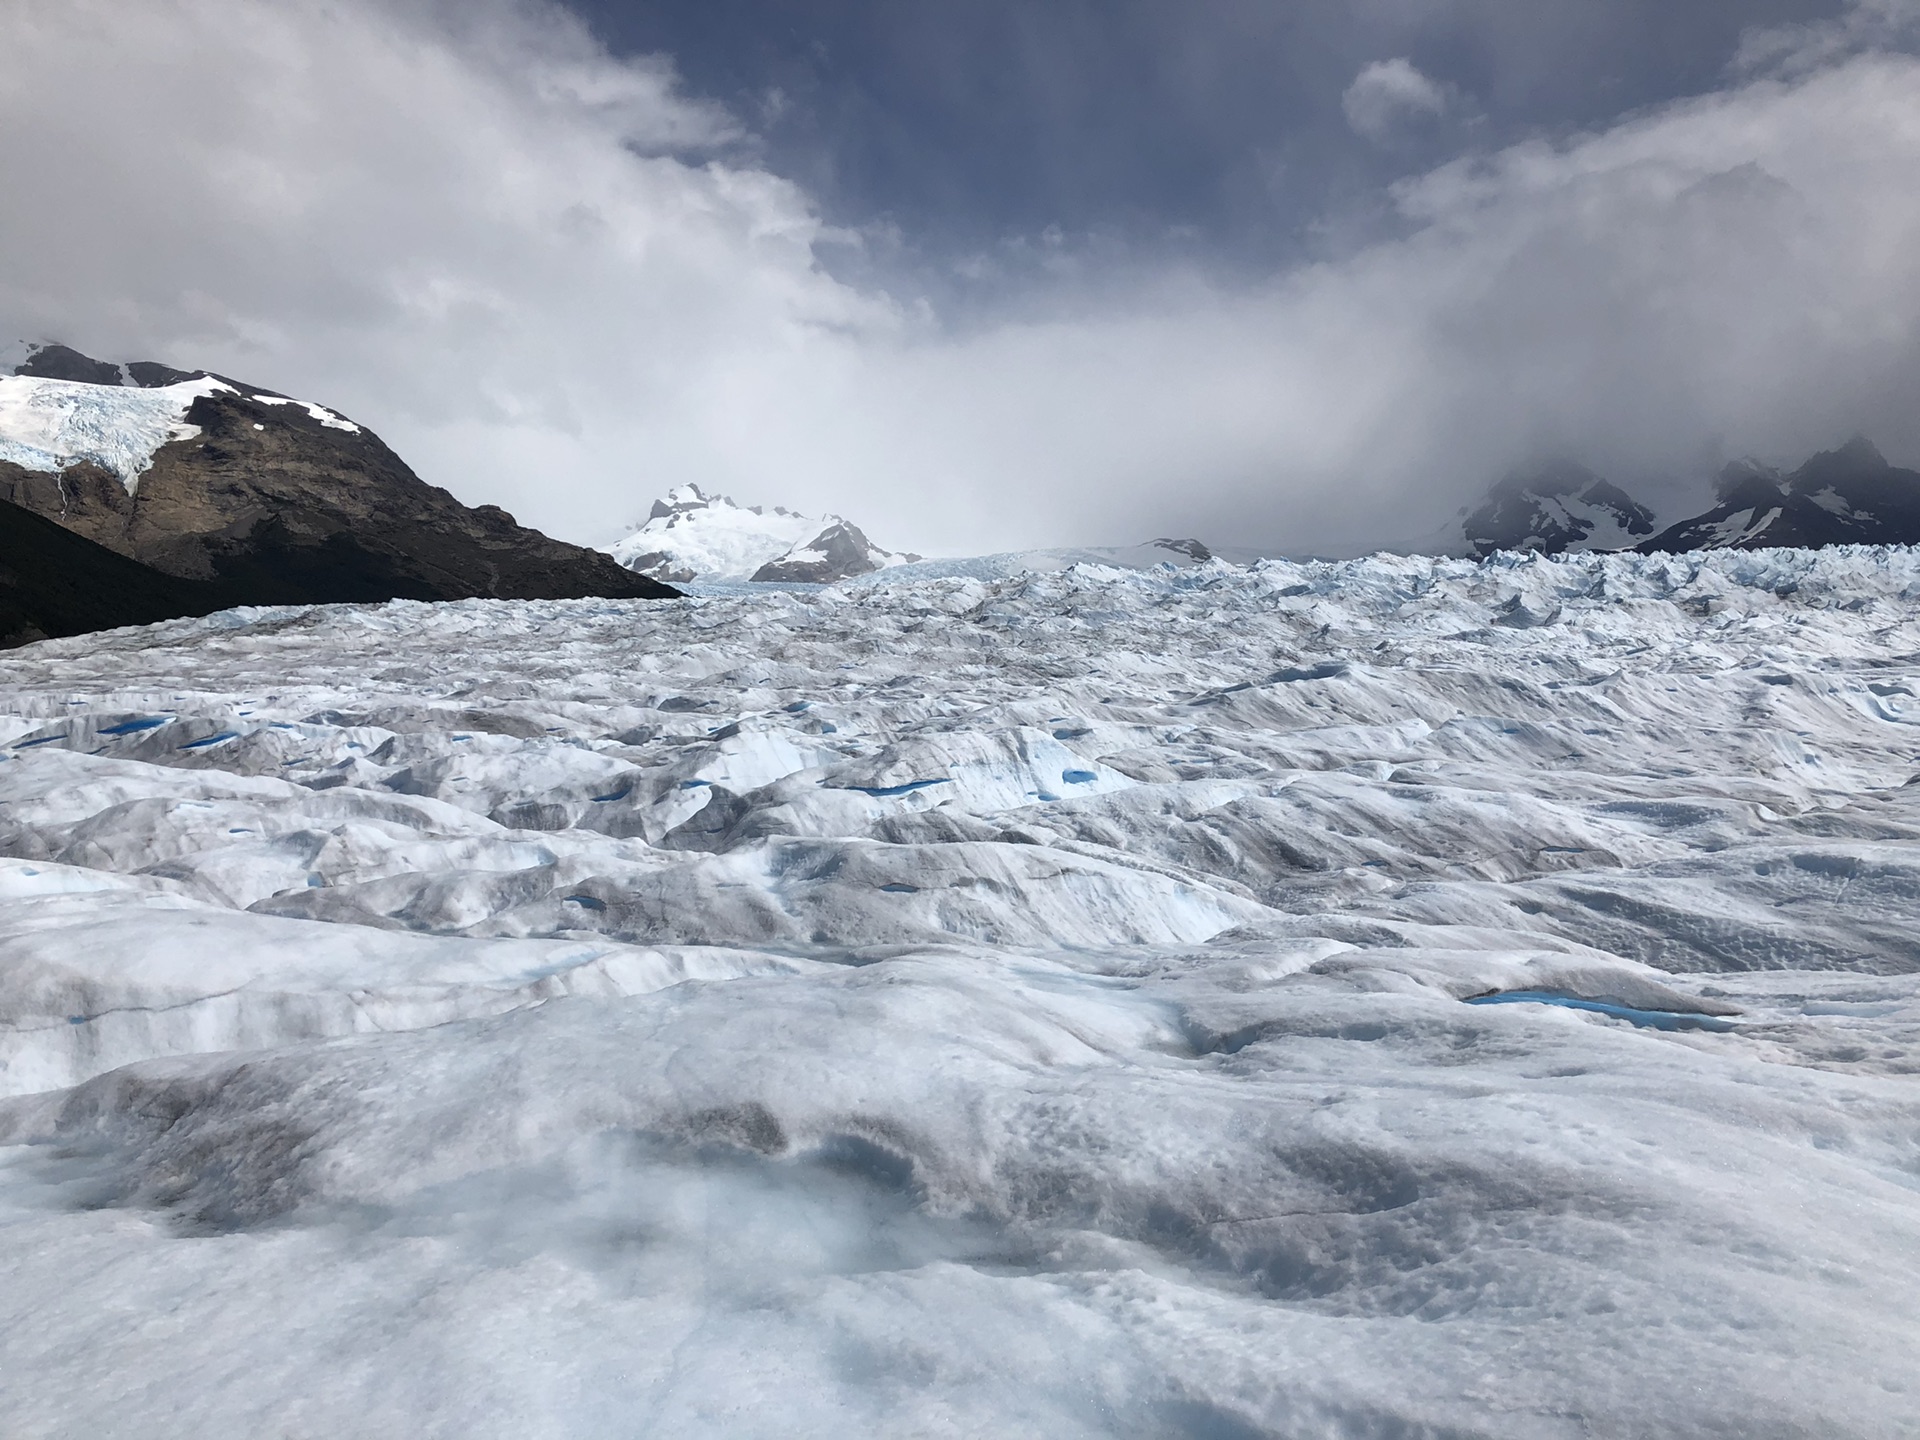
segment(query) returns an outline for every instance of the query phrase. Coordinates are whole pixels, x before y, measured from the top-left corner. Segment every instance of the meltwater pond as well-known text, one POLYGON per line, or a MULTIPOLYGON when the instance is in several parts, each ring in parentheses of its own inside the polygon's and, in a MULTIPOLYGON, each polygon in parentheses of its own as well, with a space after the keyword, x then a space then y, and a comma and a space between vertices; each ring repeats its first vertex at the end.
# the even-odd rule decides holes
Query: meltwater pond
POLYGON ((1505 558, 882 577, 854 587, 720 590, 679 603, 475 602, 247 611, 28 647, 0 655, 0 1412, 8 1435, 767 1436, 1899 1437, 1920 1434, 1920 786, 1920 561, 1905 550, 1505 558), (1505 1007, 1535 1002, 1635 1022, 1586 1024, 1505 1007))

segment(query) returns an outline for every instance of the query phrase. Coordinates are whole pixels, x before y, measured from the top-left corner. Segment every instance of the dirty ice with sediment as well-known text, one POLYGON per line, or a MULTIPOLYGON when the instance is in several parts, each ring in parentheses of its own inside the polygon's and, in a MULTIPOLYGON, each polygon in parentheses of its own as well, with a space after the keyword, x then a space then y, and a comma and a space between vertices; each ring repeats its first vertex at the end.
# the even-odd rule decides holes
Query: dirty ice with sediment
POLYGON ((1920 759, 1920 558, 1905 549, 1824 550, 1070 569, 1002 578, 918 577, 672 602, 469 602, 247 611, 32 646, 0 661, 0 1410, 10 1435, 1897 1436, 1920 1433, 1920 759))

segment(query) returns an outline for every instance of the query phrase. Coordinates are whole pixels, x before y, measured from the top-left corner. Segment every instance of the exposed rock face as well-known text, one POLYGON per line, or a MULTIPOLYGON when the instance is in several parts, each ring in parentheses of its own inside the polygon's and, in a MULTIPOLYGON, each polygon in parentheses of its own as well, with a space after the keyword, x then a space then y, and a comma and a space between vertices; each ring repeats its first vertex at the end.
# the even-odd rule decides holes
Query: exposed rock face
POLYGON ((0 502, 0 647, 19 645, 42 639, 210 613, 234 603, 223 588, 211 583, 178 579, 138 563, 13 504, 0 502))
POLYGON ((424 484, 375 434, 321 407, 242 383, 147 363, 108 366, 60 346, 41 348, 14 373, 52 382, 156 388, 212 379, 185 409, 181 429, 192 433, 158 444, 148 465, 132 478, 90 461, 25 464, 0 459, 0 497, 167 575, 219 584, 239 604, 470 598, 664 598, 679 592, 622 567, 602 553, 552 540, 494 506, 467 507, 446 491, 424 484))
POLYGON ((1205 563, 1213 558, 1213 552, 1206 544, 1196 538, 1184 538, 1178 539, 1162 537, 1151 542, 1153 546, 1187 558, 1196 563, 1205 563))
POLYGON ((1650 552, 1674 552, 1716 548, 1819 547, 1834 544, 1920 544, 1920 472, 1892 466, 1868 440, 1857 438, 1836 450, 1817 454, 1789 475, 1752 460, 1728 465, 1717 481, 1718 504, 1701 515, 1669 527, 1637 548, 1650 552))
MULTIPOLYGON (((130 382, 122 366, 94 360, 64 345, 50 344, 39 347, 13 371, 19 375, 109 386, 122 386, 130 382)), ((142 361, 142 368, 152 371, 164 371, 178 379, 188 378, 184 372, 174 372, 142 361)), ((169 380, 153 379, 132 381, 145 387, 173 383, 169 380)))
POLYGON ((779 559, 761 566, 750 578, 759 582, 829 583, 882 569, 884 562, 864 533, 850 522, 837 521, 805 545, 797 546, 779 559))
POLYGON ((1562 461, 1511 476, 1493 487, 1485 503, 1466 518, 1464 527, 1468 543, 1477 557, 1504 550, 1557 554, 1569 550, 1612 550, 1630 548, 1640 539, 1654 535, 1654 514, 1614 485, 1581 466, 1562 461))
POLYGON ((1716 504, 1703 513, 1655 532, 1652 513, 1613 485, 1581 467, 1566 462, 1510 478, 1495 486, 1482 506, 1466 518, 1464 530, 1473 554, 1484 556, 1500 550, 1541 551, 1635 549, 1646 553, 1685 552, 1723 548, 1818 548, 1835 544, 1920 544, 1920 472, 1892 466, 1869 441, 1857 437, 1836 450, 1816 454, 1790 474, 1751 458, 1726 465, 1716 483, 1716 504))

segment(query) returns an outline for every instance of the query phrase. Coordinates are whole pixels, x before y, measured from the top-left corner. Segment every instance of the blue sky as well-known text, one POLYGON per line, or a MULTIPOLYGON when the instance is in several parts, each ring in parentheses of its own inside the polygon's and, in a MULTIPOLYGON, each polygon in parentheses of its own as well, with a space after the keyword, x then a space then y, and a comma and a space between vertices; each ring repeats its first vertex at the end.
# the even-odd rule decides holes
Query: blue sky
POLYGON ((339 408, 387 438, 427 479, 571 539, 610 542, 674 484, 854 518, 886 545, 935 554, 1176 535, 1315 553, 1433 545, 1503 473, 1556 456, 1580 460, 1672 518, 1697 503, 1716 468, 1742 454, 1788 465, 1861 431, 1899 463, 1920 464, 1920 0, 1755 0, 1751 3, 1147 0, 816 0, 13 0, 0 25, 0 339, 59 338, 98 355, 213 367, 339 408))

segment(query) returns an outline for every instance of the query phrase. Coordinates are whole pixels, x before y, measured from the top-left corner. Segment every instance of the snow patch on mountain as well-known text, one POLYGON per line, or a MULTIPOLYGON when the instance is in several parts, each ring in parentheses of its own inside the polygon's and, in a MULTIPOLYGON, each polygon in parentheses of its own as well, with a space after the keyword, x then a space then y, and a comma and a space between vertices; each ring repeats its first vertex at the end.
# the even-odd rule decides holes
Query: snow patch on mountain
POLYGON ((627 536, 604 549, 624 567, 673 584, 697 581, 774 581, 824 583, 907 563, 920 557, 887 551, 873 544, 859 529, 837 516, 811 517, 782 508, 742 507, 725 495, 709 495, 696 484, 677 486, 653 505, 649 518, 627 536))
POLYGON ((1474 554, 1482 556, 1499 551, 1536 551, 1547 553, 1626 550, 1654 534, 1654 514, 1616 486, 1578 464, 1559 462, 1512 475, 1493 487, 1485 502, 1465 519, 1464 532, 1474 554))
POLYGON ((184 419, 194 400, 233 387, 211 375, 156 388, 133 388, 18 375, 0 375, 0 460, 31 470, 57 473, 82 462, 95 464, 119 477, 131 495, 161 445, 197 436, 199 430, 184 419))
POLYGON ((326 407, 310 402, 275 395, 255 394, 251 398, 258 403, 269 406, 276 406, 286 404, 295 405, 305 409, 309 416, 325 427, 356 434, 361 433, 361 427, 326 407))

